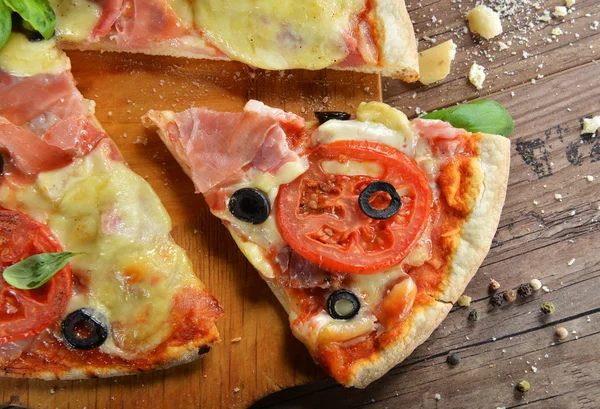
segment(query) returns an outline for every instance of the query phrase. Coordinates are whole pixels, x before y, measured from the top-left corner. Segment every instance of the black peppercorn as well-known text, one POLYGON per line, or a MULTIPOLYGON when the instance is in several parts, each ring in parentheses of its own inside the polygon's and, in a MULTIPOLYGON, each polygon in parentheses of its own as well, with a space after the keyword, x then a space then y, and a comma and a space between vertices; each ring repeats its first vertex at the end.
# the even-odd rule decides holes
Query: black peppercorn
POLYGON ((517 290, 518 294, 522 297, 526 297, 530 296, 533 292, 533 289, 530 284, 521 284, 518 288, 517 290))
POLYGON ((456 353, 449 354, 446 361, 449 365, 454 366, 455 366, 459 364, 461 360, 460 356, 456 353))
POLYGON ((468 320, 473 322, 478 321, 481 317, 481 312, 478 310, 473 310, 469 313, 468 318, 468 320))
POLYGON ((503 294, 499 293, 495 293, 490 299, 490 304, 497 307, 501 306, 503 304, 504 300, 503 294))

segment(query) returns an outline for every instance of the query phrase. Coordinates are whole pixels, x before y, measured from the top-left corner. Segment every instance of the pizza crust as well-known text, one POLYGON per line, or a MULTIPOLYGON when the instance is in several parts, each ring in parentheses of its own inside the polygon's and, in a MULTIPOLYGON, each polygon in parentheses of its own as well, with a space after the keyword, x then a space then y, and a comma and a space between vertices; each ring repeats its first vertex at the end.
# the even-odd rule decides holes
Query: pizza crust
POLYGON ((206 355, 210 350, 214 343, 220 342, 218 333, 215 326, 210 333, 193 345, 188 345, 168 347, 165 352, 165 358, 154 366, 143 369, 137 368, 134 362, 130 365, 116 364, 111 364, 104 366, 97 366, 91 365, 83 367, 73 367, 65 371, 57 370, 46 370, 22 372, 12 371, 0 368, 0 376, 18 378, 35 378, 45 380, 75 380, 93 378, 104 378, 117 376, 132 375, 153 371, 167 369, 172 367, 189 363, 206 355))
POLYGON ((463 225, 457 249, 450 264, 450 272, 449 284, 432 307, 417 312, 413 317, 410 333, 400 338, 370 358, 357 361, 352 368, 353 375, 351 381, 343 385, 363 388, 382 376, 412 353, 414 349, 428 338, 433 331, 444 319, 477 271, 486 256, 497 228, 505 198, 510 164, 510 139, 497 135, 479 134, 478 149, 481 169, 484 175, 481 191, 475 207, 463 225))

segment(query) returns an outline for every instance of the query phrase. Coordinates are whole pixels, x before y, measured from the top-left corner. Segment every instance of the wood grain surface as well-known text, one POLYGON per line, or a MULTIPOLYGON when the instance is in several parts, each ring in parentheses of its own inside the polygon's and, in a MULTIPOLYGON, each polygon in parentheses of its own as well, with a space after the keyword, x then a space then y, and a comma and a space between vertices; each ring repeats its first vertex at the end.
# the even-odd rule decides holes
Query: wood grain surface
POLYGON ((314 110, 343 110, 353 112, 362 100, 381 100, 380 80, 378 76, 334 71, 310 72, 271 72, 255 71, 236 63, 198 61, 125 54, 71 52, 72 70, 84 97, 95 100, 97 118, 116 142, 131 168, 145 178, 159 195, 173 220, 173 235, 176 242, 186 249, 200 278, 223 305, 227 315, 217 323, 223 340, 204 359, 188 365, 144 375, 106 379, 49 382, 36 380, 0 379, 1 403, 14 402, 32 408, 100 409, 105 408, 245 408, 258 399, 274 391, 325 377, 300 343, 292 336, 286 314, 259 275, 247 261, 218 219, 212 216, 201 195, 194 194, 194 188, 155 133, 146 131, 139 119, 149 109, 183 110, 192 105, 209 107, 218 110, 239 112, 249 98, 259 99, 271 105, 300 113, 313 121, 314 110))

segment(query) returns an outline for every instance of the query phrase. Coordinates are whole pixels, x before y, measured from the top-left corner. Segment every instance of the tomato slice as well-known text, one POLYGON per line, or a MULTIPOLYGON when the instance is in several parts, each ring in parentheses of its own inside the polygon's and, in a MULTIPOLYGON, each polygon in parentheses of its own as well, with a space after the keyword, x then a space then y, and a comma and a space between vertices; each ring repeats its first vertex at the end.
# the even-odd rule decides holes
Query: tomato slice
MULTIPOLYGON (((310 152, 308 158, 310 165, 308 171, 290 183, 281 187, 277 201, 277 219, 282 236, 292 249, 308 260, 331 271, 365 274, 381 271, 400 262, 412 249, 427 225, 432 204, 432 193, 423 172, 414 161, 395 148, 369 141, 338 141, 327 145, 321 145, 310 152), (402 205, 399 211, 389 218, 381 220, 368 217, 359 207, 359 195, 371 182, 384 181, 393 185, 401 197, 402 205), (363 171, 359 169, 377 169, 374 171, 363 171), (352 171, 342 171, 338 169, 349 169, 352 171)), ((388 193, 379 192, 371 197, 370 204, 375 208, 385 208, 391 199, 388 193)))
MULTIPOLYGON (((21 290, 11 286, 0 276, 0 344, 18 340, 40 333, 50 325, 60 318, 66 307, 71 295, 71 285, 72 281, 70 268, 68 264, 45 284, 37 289, 31 290, 21 290)), ((62 252, 61 246, 51 233, 48 228, 21 212, 11 211, 0 208, 0 274, 6 268, 34 254, 49 252, 62 252)))

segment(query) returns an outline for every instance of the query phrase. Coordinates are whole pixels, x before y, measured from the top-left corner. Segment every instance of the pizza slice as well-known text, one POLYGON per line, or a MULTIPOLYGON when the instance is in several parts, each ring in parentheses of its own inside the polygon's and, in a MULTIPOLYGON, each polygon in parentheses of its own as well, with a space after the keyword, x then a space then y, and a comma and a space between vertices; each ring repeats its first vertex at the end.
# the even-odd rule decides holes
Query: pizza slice
MULTIPOLYGON (((242 113, 217 112, 202 108, 192 108, 182 112, 150 111, 142 118, 145 126, 156 130, 206 200, 213 214, 221 219, 246 257, 254 265, 289 314, 292 331, 327 373, 346 386, 365 387, 407 357, 443 320, 477 270, 489 250, 498 223, 505 196, 509 169, 510 141, 503 136, 470 132, 440 120, 416 119, 409 121, 403 113, 379 102, 361 103, 354 118, 343 112, 317 112, 318 122, 307 122, 299 116, 249 100, 242 113)), ((468 117, 463 110, 451 112, 470 128, 468 117)), ((493 109, 483 116, 489 126, 493 109)))
POLYGON ((240 1, 218 0, 107 0, 103 1, 69 0, 51 0, 56 14, 56 32, 62 47, 89 50, 118 51, 238 61, 263 69, 276 70, 299 68, 315 70, 329 68, 376 73, 412 81, 418 80, 418 62, 417 47, 412 25, 403 0, 305 0, 301 1, 287 0, 240 1))
POLYGON ((159 199, 149 185, 126 165, 117 148, 95 119, 93 101, 85 100, 75 87, 68 58, 50 41, 29 42, 23 34, 13 33, 0 54, 0 218, 0 375, 49 379, 71 379, 132 374, 188 362, 206 353, 219 338, 214 321, 222 315, 221 307, 194 274, 190 260, 170 236, 171 221, 159 199))

